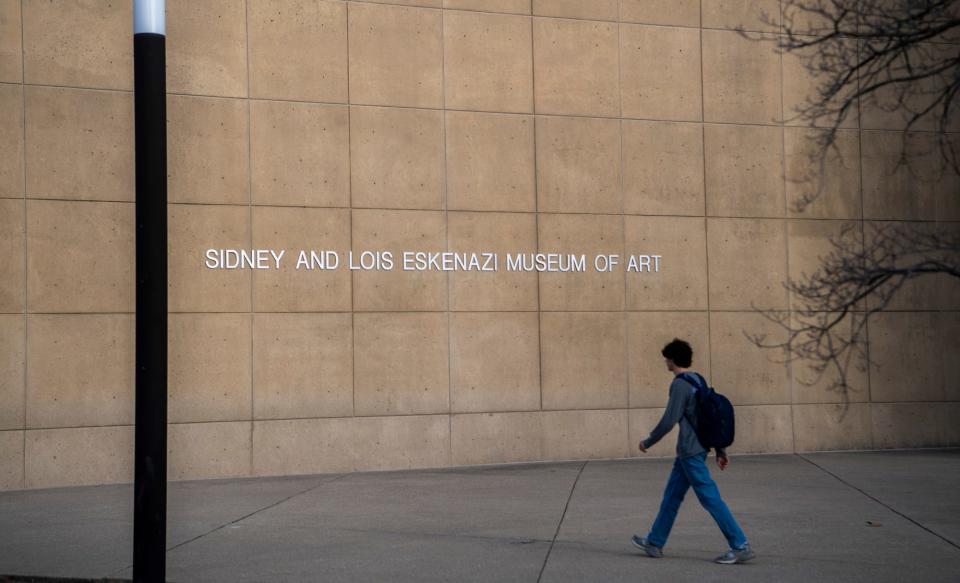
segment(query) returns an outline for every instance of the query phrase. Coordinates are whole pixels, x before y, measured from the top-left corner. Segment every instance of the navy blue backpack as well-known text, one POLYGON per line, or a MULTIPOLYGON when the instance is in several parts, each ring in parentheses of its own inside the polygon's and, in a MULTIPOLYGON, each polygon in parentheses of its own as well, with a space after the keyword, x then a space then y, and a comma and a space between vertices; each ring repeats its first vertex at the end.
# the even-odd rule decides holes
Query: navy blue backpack
POLYGON ((697 437, 703 447, 710 449, 721 449, 730 446, 734 440, 735 431, 734 410, 730 401, 723 395, 716 392, 713 388, 709 387, 705 379, 697 373, 695 378, 683 372, 680 377, 697 389, 695 393, 697 417, 697 423, 694 424, 697 437))

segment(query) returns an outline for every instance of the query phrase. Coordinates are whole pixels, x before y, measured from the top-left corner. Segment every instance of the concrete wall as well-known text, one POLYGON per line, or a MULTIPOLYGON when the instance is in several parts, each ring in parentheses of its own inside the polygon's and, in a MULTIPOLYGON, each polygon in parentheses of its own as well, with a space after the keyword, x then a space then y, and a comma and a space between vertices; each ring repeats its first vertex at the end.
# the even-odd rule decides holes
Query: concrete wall
MULTIPOLYGON (((843 159, 828 166, 828 192, 802 216, 788 206, 802 194, 810 130, 782 122, 813 87, 799 63, 730 30, 738 24, 770 36, 780 31, 757 20, 760 10, 779 18, 780 2, 768 0, 402 0, 383 2, 299 0, 168 0, 170 291, 170 477, 187 479, 628 456, 661 414, 669 379, 657 350, 676 334, 693 340, 697 366, 738 405, 737 453, 960 444, 959 293, 944 280, 925 281, 870 325, 872 368, 859 376, 846 414, 836 394, 802 382, 810 374, 748 344, 741 332, 770 329, 751 306, 790 310, 783 279, 813 269, 828 237, 850 221, 923 221, 936 229, 957 227, 956 176, 919 187, 896 166, 899 118, 866 109, 842 136, 843 159), (661 252, 665 268, 655 277, 622 274, 258 272, 204 270, 201 253, 208 247, 535 251, 661 252)), ((129 1, 0 1, 0 490, 132 480, 134 249, 131 17, 129 1)), ((654 451, 670 456, 672 437, 654 451)))

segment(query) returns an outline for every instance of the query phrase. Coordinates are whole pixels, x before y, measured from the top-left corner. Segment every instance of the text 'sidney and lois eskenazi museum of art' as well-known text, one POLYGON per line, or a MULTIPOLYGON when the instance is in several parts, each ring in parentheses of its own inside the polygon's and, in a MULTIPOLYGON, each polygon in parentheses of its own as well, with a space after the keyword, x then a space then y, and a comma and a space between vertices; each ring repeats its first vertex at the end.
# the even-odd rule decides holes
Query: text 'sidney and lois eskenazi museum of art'
MULTIPOLYGON (((658 350, 675 336, 691 340, 695 367, 737 406, 736 453, 941 446, 960 444, 959 293, 946 278, 922 280, 869 320, 870 367, 853 369, 848 406, 829 378, 810 384, 811 370, 751 342, 744 333, 783 333, 757 309, 796 310, 783 281, 816 270, 833 234, 874 221, 923 221, 933 229, 954 228, 960 215, 950 178, 920 187, 897 163, 901 138, 896 115, 864 108, 849 119, 837 142, 844 155, 827 163, 824 194, 801 213, 790 203, 805 195, 812 130, 789 120, 815 85, 795 56, 779 54, 770 41, 781 29, 757 13, 779 14, 778 1, 395 0, 391 2, 300 0, 167 1, 169 212, 169 474, 171 479, 298 474, 632 456, 662 412, 670 379, 658 350)), ((0 0, 0 490, 132 481, 134 388, 134 180, 131 3, 0 0)), ((662 443, 650 455, 673 456, 673 443, 662 443)))

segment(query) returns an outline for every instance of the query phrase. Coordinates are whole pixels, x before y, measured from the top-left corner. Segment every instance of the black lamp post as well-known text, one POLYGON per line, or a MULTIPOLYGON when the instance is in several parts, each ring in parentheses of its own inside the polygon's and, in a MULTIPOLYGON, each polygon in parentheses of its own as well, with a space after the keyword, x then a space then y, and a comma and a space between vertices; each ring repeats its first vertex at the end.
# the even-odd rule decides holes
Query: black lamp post
POLYGON ((134 26, 136 222, 136 271, 135 474, 133 579, 139 582, 165 581, 166 512, 167 372, 167 205, 165 67, 165 0, 134 0, 134 26))

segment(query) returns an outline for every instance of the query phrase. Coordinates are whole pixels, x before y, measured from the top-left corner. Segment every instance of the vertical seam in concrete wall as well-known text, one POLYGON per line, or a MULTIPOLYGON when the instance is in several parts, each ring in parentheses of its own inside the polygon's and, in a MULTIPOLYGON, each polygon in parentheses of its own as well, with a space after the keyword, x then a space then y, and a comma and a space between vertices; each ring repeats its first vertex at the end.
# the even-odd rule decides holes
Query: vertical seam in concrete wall
MULTIPOLYGON (((784 84, 783 53, 779 52, 779 64, 780 82, 779 87, 781 96, 780 100, 781 148, 780 160, 783 189, 783 223, 786 277, 789 282, 790 277, 790 266, 789 213, 787 195, 786 157, 785 136, 786 129, 784 103, 784 84)), ((795 391, 794 377, 790 358, 785 358, 785 363, 789 393, 789 404, 791 431, 791 452, 797 452, 796 429, 794 413, 795 391)), ((789 290, 785 289, 786 299, 787 321, 792 323, 792 295, 789 290)), ((783 33, 783 4, 782 0, 778 2, 780 13, 778 40, 783 33)))
POLYGON ((23 143, 22 160, 21 160, 23 208, 24 266, 23 332, 23 420, 22 447, 21 451, 22 461, 21 488, 26 488, 26 451, 27 429, 27 407, 28 397, 27 393, 29 348, 28 347, 28 303, 29 299, 28 278, 28 236, 27 197, 27 136, 26 132, 27 114, 25 72, 25 43, 23 31, 24 14, 23 1, 20 1, 21 71, 22 133, 23 143))
MULTIPOLYGON (((529 15, 531 35, 531 90, 532 94, 533 146, 534 209, 535 225, 535 253, 540 252, 539 224, 539 190, 538 167, 538 147, 537 138, 538 118, 536 108, 536 52, 534 18, 532 14, 532 0, 531 1, 531 17, 529 15)), ((540 406, 538 411, 543 412, 543 367, 542 318, 541 289, 541 273, 536 273, 536 286, 538 329, 538 366, 540 406)), ((541 423, 541 454, 543 450, 542 435, 542 420, 541 423)))
MULTIPOLYGON (((248 206, 249 238, 250 248, 253 248, 253 211, 252 162, 252 140, 251 107, 252 98, 250 88, 250 47, 249 24, 249 0, 244 1, 244 20, 245 30, 247 89, 246 103, 247 107, 247 138, 248 178, 248 206)), ((254 364, 255 360, 254 343, 255 327, 254 323, 255 301, 255 273, 251 273, 250 284, 250 311, 249 315, 250 337, 250 414, 248 475, 253 475, 254 461, 254 453, 255 397, 254 364)))
MULTIPOLYGON (((620 209, 622 236, 622 254, 627 255, 627 242, 625 211, 624 174, 625 170, 623 154, 623 116, 622 59, 622 31, 623 23, 619 20, 621 1, 618 0, 617 45, 618 71, 619 121, 619 139, 620 209)), ((631 406, 630 397, 630 379, 629 320, 627 296, 627 281, 626 266, 622 265, 624 287, 623 296, 622 316, 624 336, 623 362, 625 367, 626 421, 627 432, 626 437, 627 446, 626 450, 628 457, 631 452, 630 427, 631 418, 630 411, 631 406)))
POLYGON ((700 24, 699 41, 701 99, 701 159, 702 163, 701 174, 703 189, 705 248, 705 261, 706 283, 707 347, 706 351, 709 377, 713 378, 712 353, 712 335, 711 324, 712 316, 710 300, 709 238, 709 227, 707 193, 706 166, 705 113, 705 91, 703 71, 703 38, 702 15, 702 0, 699 7, 699 18, 700 24))
MULTIPOLYGON (((442 117, 441 124, 443 135, 443 202, 445 245, 446 251, 450 251, 449 232, 450 227, 449 220, 447 158, 447 147, 446 74, 445 35, 446 9, 440 8, 441 22, 440 37, 441 47, 441 81, 442 117)), ((453 466, 452 411, 452 349, 451 318, 452 305, 451 290, 451 274, 444 272, 447 302, 446 310, 448 345, 447 363, 448 373, 448 401, 447 406, 448 428, 448 466, 453 466)))
MULTIPOLYGON (((346 35, 347 85, 347 98, 348 130, 347 135, 348 173, 348 195, 349 207, 348 212, 350 247, 347 251, 348 258, 352 252, 354 243, 353 238, 353 211, 352 188, 353 171, 352 166, 352 110, 350 90, 350 12, 351 2, 345 2, 346 35)), ((350 282, 350 289, 351 345, 351 417, 356 417, 356 338, 355 315, 355 303, 354 294, 355 282, 354 273, 348 271, 350 282)))
MULTIPOLYGON (((866 246, 865 233, 865 206, 863 180, 863 164, 862 139, 863 135, 862 120, 862 102, 858 96, 857 103, 857 123, 858 159, 860 210, 859 222, 861 235, 861 247, 866 246)), ((866 320, 866 312, 864 312, 864 341, 866 393, 868 408, 868 415, 870 426, 870 447, 875 447, 876 439, 873 421, 873 409, 870 350, 869 333, 869 320, 866 320)), ((857 88, 859 93, 860 85, 860 78, 858 74, 857 81, 857 88)), ((858 60, 860 48, 859 43, 856 48, 858 60)), ((864 309, 867 306, 864 301, 864 309)))

